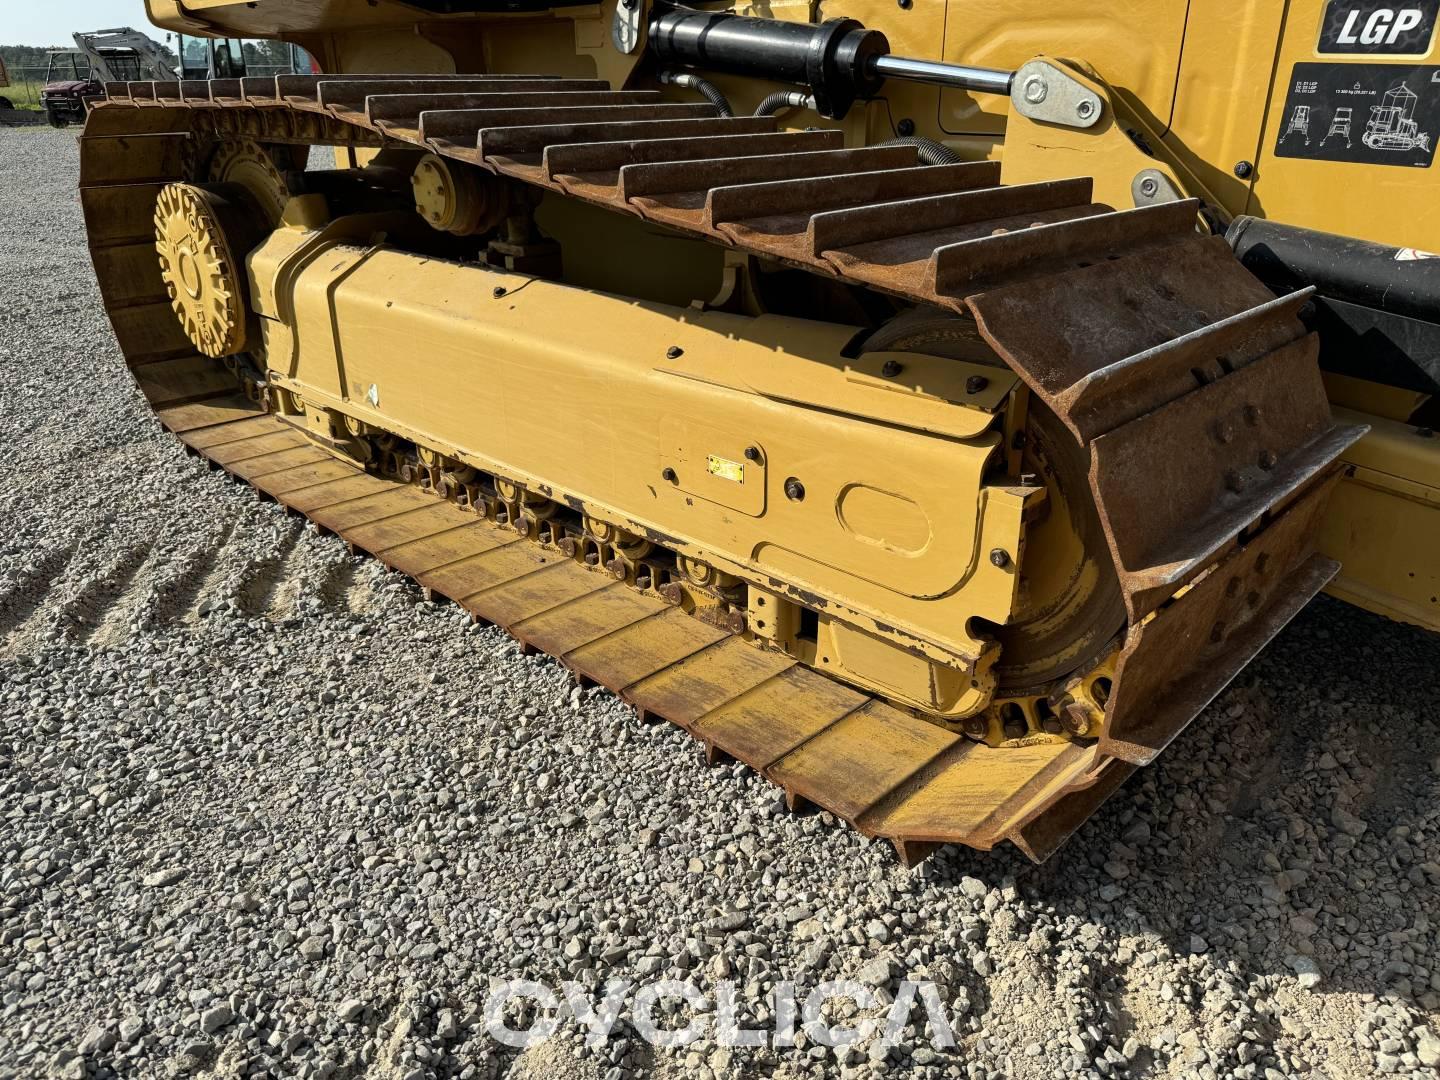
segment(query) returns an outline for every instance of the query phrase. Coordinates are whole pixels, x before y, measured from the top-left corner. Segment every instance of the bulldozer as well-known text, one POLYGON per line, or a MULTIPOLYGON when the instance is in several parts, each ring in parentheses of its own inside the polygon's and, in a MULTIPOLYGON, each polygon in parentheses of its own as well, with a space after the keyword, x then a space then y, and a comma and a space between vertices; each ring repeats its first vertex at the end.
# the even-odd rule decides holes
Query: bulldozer
POLYGON ((1440 627, 1440 444, 1434 437, 1440 353, 1440 240, 1430 139, 1440 115, 1435 0, 1400 8, 1353 0, 1058 5, 967 0, 785 0, 735 7, 642 0, 147 0, 151 21, 178 34, 278 38, 308 50, 321 74, 109 83, 81 138, 80 190, 98 282, 126 362, 158 419, 188 450, 566 668, 776 783, 792 806, 816 804, 915 863, 944 843, 989 849, 1006 840, 1043 861, 1138 768, 1156 757, 1319 591, 1433 631, 1440 627), (1317 137, 1382 108, 1395 86, 1408 86, 1404 140, 1317 137))

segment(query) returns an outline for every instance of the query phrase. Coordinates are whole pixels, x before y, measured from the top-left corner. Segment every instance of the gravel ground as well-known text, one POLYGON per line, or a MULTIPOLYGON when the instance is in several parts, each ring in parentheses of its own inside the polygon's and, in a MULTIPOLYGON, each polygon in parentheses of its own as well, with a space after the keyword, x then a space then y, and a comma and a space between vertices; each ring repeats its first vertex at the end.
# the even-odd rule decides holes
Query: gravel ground
POLYGON ((11 457, 0 506, 0 1076, 560 1077, 687 1076, 1169 1077, 1434 1076, 1440 1063, 1440 736, 1437 640, 1322 598, 1152 768, 1140 772, 1047 866, 1033 867, 1013 852, 945 851, 916 873, 823 814, 787 815, 772 789, 741 768, 709 768, 679 730, 645 725, 607 694, 575 690, 557 665, 465 620, 191 458, 159 432, 130 384, 96 298, 75 194, 75 132, 0 132, 0 436, 11 457), (519 975, 547 983, 734 978, 753 1016, 773 982, 856 978, 876 988, 880 1010, 907 974, 936 982, 960 1044, 935 1049, 920 1018, 897 1037, 837 1047, 724 1048, 707 1039, 670 1051, 624 1036, 587 1049, 574 1026, 522 1053, 488 1037, 482 1010, 492 980, 519 975))

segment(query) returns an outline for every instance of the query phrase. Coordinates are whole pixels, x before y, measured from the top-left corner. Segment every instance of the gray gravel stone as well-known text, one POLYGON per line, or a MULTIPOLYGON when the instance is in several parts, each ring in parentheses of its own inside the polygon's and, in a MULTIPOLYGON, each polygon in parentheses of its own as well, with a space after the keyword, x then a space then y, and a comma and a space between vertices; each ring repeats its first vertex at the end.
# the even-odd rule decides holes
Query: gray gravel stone
POLYGON ((343 1023, 352 1023, 358 1021, 363 1014, 366 1007, 365 1003, 362 999, 351 998, 342 1002, 336 1010, 335 1015, 338 1020, 343 1023))
POLYGON ((1193 1076, 1253 1080, 1316 1075, 1425 1077, 1440 1067, 1440 787, 1440 666, 1435 638, 1318 598, 1155 764, 1130 778, 1044 867, 1010 849, 941 852, 916 872, 825 814, 790 814, 773 788, 740 767, 707 768, 686 735, 642 721, 609 694, 574 687, 561 667, 443 605, 184 454, 156 428, 122 364, 95 293, 79 216, 75 131, 4 131, 0 171, 0 436, 10 453, 0 496, 0 935, 0 1080, 177 1075, 460 1078, 809 1077, 1193 1076), (631 1027, 594 1052, 570 1032, 522 1054, 489 1041, 482 1012, 490 980, 522 975, 542 982, 730 978, 759 1009, 776 983, 856 979, 873 989, 881 1015, 907 975, 935 980, 960 1046, 932 1046, 917 1015, 899 1038, 842 1050, 694 1046, 673 1054, 643 1046, 631 1027))
POLYGON ((233 1010, 227 1005, 218 1005, 205 1011, 200 1018, 200 1029, 207 1034, 213 1034, 232 1022, 234 1018, 233 1010))

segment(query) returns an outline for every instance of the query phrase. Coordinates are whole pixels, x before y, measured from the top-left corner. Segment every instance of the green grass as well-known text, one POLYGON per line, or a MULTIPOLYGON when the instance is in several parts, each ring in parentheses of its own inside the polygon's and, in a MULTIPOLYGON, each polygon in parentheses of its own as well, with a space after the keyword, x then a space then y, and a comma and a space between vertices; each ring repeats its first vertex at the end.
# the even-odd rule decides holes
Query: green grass
POLYGON ((10 86, 0 87, 0 95, 9 99, 14 107, 18 109, 39 109, 39 96, 44 84, 42 80, 24 80, 12 78, 10 86))

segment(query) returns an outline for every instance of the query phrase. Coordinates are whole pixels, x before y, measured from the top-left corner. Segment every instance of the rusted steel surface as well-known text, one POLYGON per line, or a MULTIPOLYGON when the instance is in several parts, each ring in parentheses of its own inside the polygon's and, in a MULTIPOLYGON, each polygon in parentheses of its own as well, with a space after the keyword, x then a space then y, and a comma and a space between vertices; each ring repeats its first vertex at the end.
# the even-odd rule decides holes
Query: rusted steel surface
POLYGON ((192 447, 297 510, 647 711, 678 723, 716 753, 744 760, 798 799, 816 802, 915 859, 943 841, 986 847, 1008 838, 1036 859, 1049 854, 1137 766, 1157 754, 1334 572, 1308 546, 1339 452, 1362 432, 1332 421, 1298 311, 1306 294, 1277 299, 1236 262, 1222 239, 1198 235, 1193 201, 1120 211, 1095 203, 1086 177, 1003 187, 996 162, 923 167, 911 146, 846 149, 838 131, 780 132, 773 117, 719 118, 710 104, 671 104, 595 81, 536 76, 285 76, 158 99, 153 84, 133 84, 93 111, 82 144, 82 196, 102 290, 128 360, 164 422, 192 447), (357 471, 205 376, 149 277, 128 280, 124 267, 139 263, 158 184, 184 176, 192 140, 239 134, 273 142, 414 146, 761 255, 973 317, 984 339, 1058 415, 1091 456, 1090 482, 1130 620, 1100 739, 991 748, 927 723, 710 625, 423 493, 357 471))
POLYGON ((1334 424, 1320 379, 1305 377, 1316 369, 1317 342, 1311 334, 1095 440, 1091 448, 1091 482, 1133 620, 1139 619, 1221 554, 1222 548, 1267 512, 1315 479, 1361 432, 1334 424))
POLYGON ((1139 765, 1149 763, 1171 740, 1336 573, 1339 564, 1313 552, 1313 542, 1331 485, 1339 478, 1334 472, 1325 482, 1316 484, 1251 541, 1236 546, 1200 580, 1148 620, 1131 628, 1116 671, 1115 692, 1107 710, 1106 730, 1099 744, 1099 752, 1139 765))
POLYGON ((973 297, 968 301, 982 333, 1091 450, 1091 485, 1132 623, 1137 621, 1219 557, 1243 530, 1326 471, 1363 429, 1334 423, 1316 365, 1316 342, 1297 319, 1308 292, 1277 299, 1236 263, 1222 239, 1194 236, 1181 242, 973 297), (1090 343, 1083 353, 1072 346, 1077 340, 1090 343))
POLYGON ((654 120, 549 124, 538 127, 486 128, 477 135, 475 145, 487 159, 496 154, 513 158, 528 154, 535 163, 565 153, 579 154, 584 148, 597 144, 609 146, 624 145, 632 148, 625 161, 666 160, 666 148, 689 143, 700 138, 714 136, 749 136, 776 132, 779 126, 773 117, 709 117, 700 119, 654 120))
MULTIPOLYGON (((1239 266, 1222 237, 1204 237, 1187 230, 1165 246, 1116 260, 1105 258, 1086 268, 1066 269, 1041 281, 989 288, 968 302, 983 332, 1004 343, 1007 357, 1031 384, 1065 419, 1074 402, 1068 395, 1095 374, 1110 371, 1116 364, 1161 348, 1243 312, 1263 307, 1275 299, 1269 290, 1239 266), (1071 344, 1082 337, 1090 344, 1082 352, 1071 344), (1034 318, 1037 306, 1046 312, 1045 319, 1034 318)), ((1280 336, 1269 343, 1271 348, 1300 336, 1301 328, 1291 309, 1280 310, 1276 322, 1280 336)), ((1152 393, 1141 379, 1140 398, 1150 405, 1152 393)), ((1099 432, 1075 430, 1083 442, 1099 432)))

